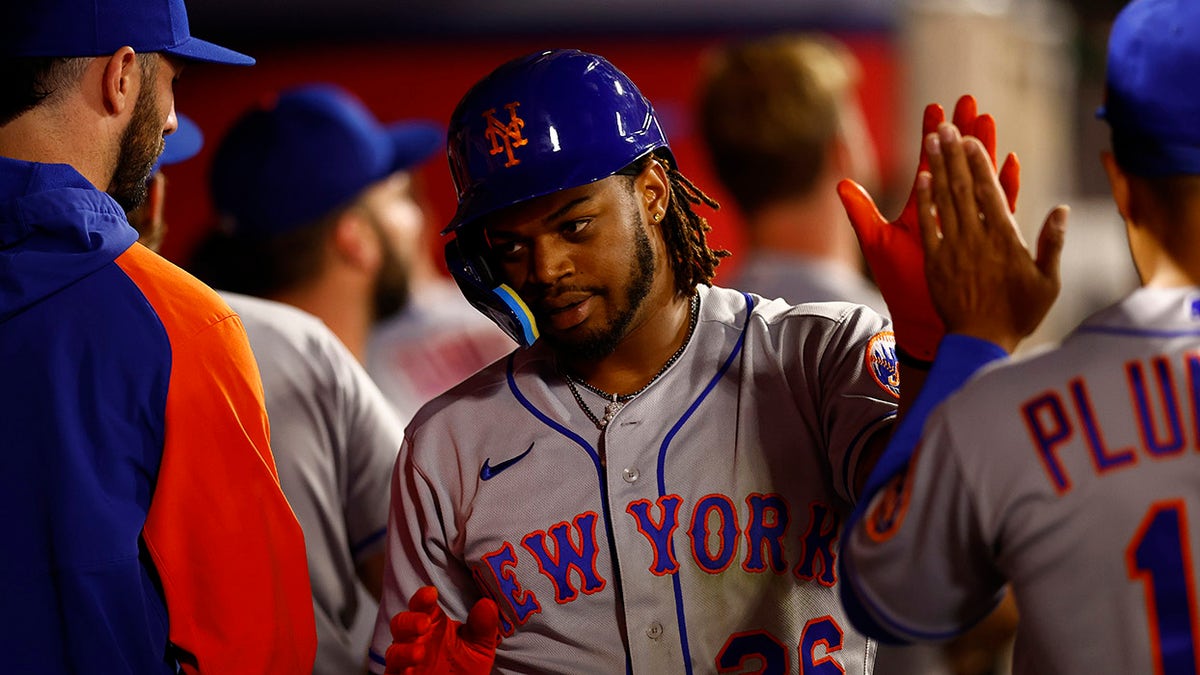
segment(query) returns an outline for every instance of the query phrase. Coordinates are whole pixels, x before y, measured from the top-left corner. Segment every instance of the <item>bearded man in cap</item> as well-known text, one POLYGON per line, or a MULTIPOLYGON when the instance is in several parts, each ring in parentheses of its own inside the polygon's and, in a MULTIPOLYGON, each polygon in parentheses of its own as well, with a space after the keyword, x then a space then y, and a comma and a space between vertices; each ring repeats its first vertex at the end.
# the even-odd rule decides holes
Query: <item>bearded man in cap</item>
POLYGON ((0 11, 0 353, 5 355, 0 404, 4 411, 2 493, 4 540, 0 671, 10 672, 197 673, 299 673, 312 669, 315 638, 302 532, 278 485, 258 372, 239 319, 213 291, 139 244, 124 212, 145 198, 148 177, 163 147, 163 137, 177 128, 172 85, 188 61, 252 65, 249 57, 190 36, 183 0, 52 0, 4 4, 0 11))

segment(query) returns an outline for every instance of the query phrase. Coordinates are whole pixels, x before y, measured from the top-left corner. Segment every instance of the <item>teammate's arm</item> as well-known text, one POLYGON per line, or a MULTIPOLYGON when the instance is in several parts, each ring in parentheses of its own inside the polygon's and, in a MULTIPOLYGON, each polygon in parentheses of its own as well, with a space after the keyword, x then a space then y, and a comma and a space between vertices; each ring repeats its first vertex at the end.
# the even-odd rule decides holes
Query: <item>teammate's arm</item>
MULTIPOLYGON (((1065 207, 1051 211, 1039 236, 1036 259, 1029 255, 985 147, 975 138, 964 138, 954 126, 943 124, 925 139, 930 171, 921 171, 916 184, 919 219, 930 295, 949 333, 942 341, 930 377, 913 405, 912 417, 901 424, 869 480, 863 498, 849 520, 840 562, 846 583, 842 589, 843 602, 858 628, 881 639, 920 636, 918 632, 898 630, 898 624, 886 625, 877 598, 865 597, 855 589, 855 567, 866 561, 907 522, 914 528, 929 520, 912 514, 946 514, 953 504, 963 523, 972 521, 969 501, 959 496, 961 481, 943 476, 920 489, 910 484, 912 472, 949 471, 951 462, 926 459, 909 468, 909 458, 921 434, 921 423, 935 406, 991 356, 1006 354, 1038 326, 1060 289, 1058 265, 1065 232, 1065 207), (940 495, 949 502, 927 510, 930 495, 940 495), (862 559, 855 559, 860 546, 862 559)), ((986 543, 971 538, 973 530, 962 524, 949 531, 968 534, 961 546, 946 545, 950 558, 986 560, 986 543)), ((923 453, 940 451, 938 436, 926 438, 923 453)), ((924 626, 937 627, 937 620, 925 616, 924 626)), ((978 608, 978 596, 969 599, 978 608)))
POLYGON ((141 536, 162 582, 169 618, 170 643, 178 650, 182 673, 232 672, 289 673, 311 671, 316 649, 316 634, 303 532, 281 489, 271 448, 260 375, 242 322, 212 290, 139 244, 128 249, 117 261, 157 313, 170 344, 172 363, 166 399, 163 453, 154 492, 141 536))

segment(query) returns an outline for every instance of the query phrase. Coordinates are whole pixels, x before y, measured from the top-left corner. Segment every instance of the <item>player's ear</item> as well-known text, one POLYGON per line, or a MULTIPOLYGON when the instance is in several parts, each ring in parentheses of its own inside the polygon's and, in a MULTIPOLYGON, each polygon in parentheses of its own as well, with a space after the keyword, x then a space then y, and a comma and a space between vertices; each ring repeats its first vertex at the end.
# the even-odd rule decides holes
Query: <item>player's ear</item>
POLYGON ((670 202, 670 182, 665 165, 657 159, 652 159, 638 176, 635 182, 635 193, 641 197, 640 202, 647 220, 657 224, 662 222, 670 202))
POLYGON ((371 270, 378 266, 381 256, 380 248, 383 243, 378 241, 373 228, 356 206, 343 211, 337 218, 330 236, 330 241, 333 251, 340 260, 354 268, 371 270))
POLYGON ((1123 220, 1129 223, 1131 214, 1130 201, 1130 191, 1129 180, 1118 164, 1112 152, 1108 151, 1102 151, 1101 160, 1109 180, 1112 197, 1123 220))
POLYGON ((135 104, 138 94, 137 88, 142 84, 136 55, 132 47, 124 46, 108 57, 100 57, 103 62, 101 86, 101 100, 106 111, 111 114, 121 114, 126 108, 135 104))

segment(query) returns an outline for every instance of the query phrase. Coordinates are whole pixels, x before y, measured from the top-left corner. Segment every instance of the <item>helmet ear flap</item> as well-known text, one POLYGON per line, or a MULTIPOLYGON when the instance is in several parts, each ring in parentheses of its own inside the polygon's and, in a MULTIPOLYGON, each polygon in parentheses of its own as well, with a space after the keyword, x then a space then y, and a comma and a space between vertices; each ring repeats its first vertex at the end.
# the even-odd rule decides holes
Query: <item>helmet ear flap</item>
POLYGON ((459 229, 454 237, 445 244, 444 253, 448 269, 459 288, 470 304, 494 322, 522 347, 530 346, 540 337, 532 312, 511 287, 501 282, 488 261, 487 248, 482 229, 477 226, 459 229))

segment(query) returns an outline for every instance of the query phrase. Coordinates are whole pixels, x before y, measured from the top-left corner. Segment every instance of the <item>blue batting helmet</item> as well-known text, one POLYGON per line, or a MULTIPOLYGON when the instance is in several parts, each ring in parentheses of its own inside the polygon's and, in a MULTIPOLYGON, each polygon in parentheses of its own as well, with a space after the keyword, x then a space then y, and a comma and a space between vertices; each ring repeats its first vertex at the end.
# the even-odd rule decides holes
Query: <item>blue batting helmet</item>
POLYGON ((475 228, 460 228, 505 207, 612 176, 649 152, 660 148, 675 162, 651 104, 627 76, 602 57, 576 50, 546 50, 516 59, 497 68, 469 90, 454 110, 448 130, 447 154, 458 199, 457 212, 442 233, 458 232, 444 247, 448 268, 465 297, 523 347, 539 339, 534 317, 520 297, 494 274, 488 261, 482 234, 475 228))
POLYGON ((575 50, 545 50, 510 61, 492 72, 469 90, 453 112, 448 131, 448 157, 459 205, 443 235, 506 206, 607 178, 655 148, 670 149, 650 103, 631 80, 603 57, 575 50))

